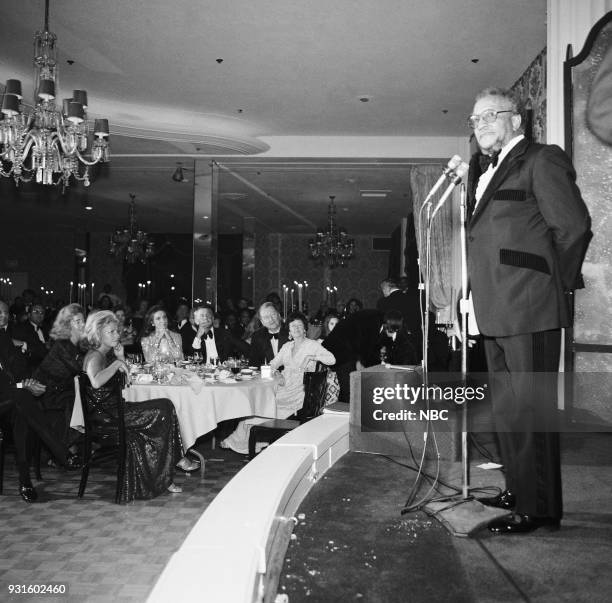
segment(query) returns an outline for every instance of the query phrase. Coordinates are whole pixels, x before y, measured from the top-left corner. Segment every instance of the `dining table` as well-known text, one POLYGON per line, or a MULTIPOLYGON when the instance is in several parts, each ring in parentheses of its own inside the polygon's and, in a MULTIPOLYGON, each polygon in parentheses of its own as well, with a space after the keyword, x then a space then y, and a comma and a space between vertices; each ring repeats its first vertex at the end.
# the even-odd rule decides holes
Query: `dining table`
POLYGON ((184 448, 189 450, 199 437, 214 430, 221 421, 254 415, 276 419, 277 409, 275 398, 276 379, 264 379, 257 376, 251 379, 231 382, 216 381, 212 383, 204 382, 199 389, 188 385, 179 385, 152 383, 146 384, 132 384, 123 390, 123 395, 127 402, 140 402, 156 398, 169 398, 175 406, 184 448))
MULTIPOLYGON (((258 373, 250 379, 208 380, 193 380, 186 384, 159 383, 154 381, 149 383, 132 383, 122 391, 125 401, 136 403, 157 398, 167 398, 171 400, 175 408, 184 449, 189 450, 199 437, 213 431, 221 421, 237 418, 255 416, 277 418, 277 409, 275 393, 278 386, 278 380, 262 378, 258 373)), ((84 422, 78 386, 77 385, 75 403, 70 426, 76 429, 82 428, 84 422)))

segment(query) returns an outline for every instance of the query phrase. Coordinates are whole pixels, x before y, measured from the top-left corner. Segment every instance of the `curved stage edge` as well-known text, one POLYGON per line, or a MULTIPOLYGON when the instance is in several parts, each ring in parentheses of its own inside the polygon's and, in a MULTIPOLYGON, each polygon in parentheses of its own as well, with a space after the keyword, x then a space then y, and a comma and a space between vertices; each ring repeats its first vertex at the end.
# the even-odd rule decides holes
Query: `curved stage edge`
POLYGON ((207 508, 186 538, 179 550, 175 552, 164 569, 147 600, 150 603, 164 603, 170 599, 186 602, 207 600, 234 603, 258 602, 268 600, 277 584, 287 546, 295 523, 294 514, 314 483, 349 450, 349 413, 344 414, 325 414, 293 430, 269 446, 243 468, 221 491, 207 508))

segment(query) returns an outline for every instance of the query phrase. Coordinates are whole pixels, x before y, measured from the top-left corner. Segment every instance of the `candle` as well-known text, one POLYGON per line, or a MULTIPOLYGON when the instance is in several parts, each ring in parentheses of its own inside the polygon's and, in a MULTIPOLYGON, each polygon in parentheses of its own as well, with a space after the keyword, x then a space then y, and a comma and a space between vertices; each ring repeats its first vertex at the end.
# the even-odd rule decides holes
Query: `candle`
POLYGON ((298 287, 298 311, 302 313, 303 307, 303 294, 302 296, 303 290, 303 284, 299 282, 298 287))
POLYGON ((147 280, 147 298, 150 299, 151 297, 151 281, 149 280, 147 280))
POLYGON ((73 282, 74 281, 70 281, 69 284, 69 303, 72 303, 73 282))
POLYGON ((309 302, 308 288, 308 284, 305 280, 304 283, 304 302, 305 312, 309 312, 308 311, 310 307, 309 302))
POLYGON ((91 307, 95 306, 94 305, 94 282, 91 282, 91 307))
POLYGON ((291 310, 293 313, 294 301, 294 290, 292 287, 290 291, 291 310))
POLYGON ((287 319, 287 301, 288 301, 287 297, 288 289, 286 285, 283 285, 283 318, 285 322, 287 319))

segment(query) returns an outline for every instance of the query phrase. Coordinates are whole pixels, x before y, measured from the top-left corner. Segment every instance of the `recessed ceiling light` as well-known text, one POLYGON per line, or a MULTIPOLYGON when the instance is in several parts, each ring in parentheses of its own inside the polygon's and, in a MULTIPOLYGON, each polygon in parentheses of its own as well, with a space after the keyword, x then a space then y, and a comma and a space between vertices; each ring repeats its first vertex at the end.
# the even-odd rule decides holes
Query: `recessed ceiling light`
POLYGON ((86 205, 84 208, 84 209, 89 211, 93 210, 93 207, 90 205, 86 205))
POLYGON ((387 189, 380 189, 378 190, 360 190, 360 196, 363 198, 385 198, 388 194, 392 192, 391 190, 387 189))
POLYGON ((372 96, 368 95, 361 95, 358 97, 360 102, 365 103, 367 103, 371 101, 372 100, 372 96))
POLYGON ((207 215, 205 215, 201 217, 204 219, 207 220, 209 219, 209 216, 207 215))

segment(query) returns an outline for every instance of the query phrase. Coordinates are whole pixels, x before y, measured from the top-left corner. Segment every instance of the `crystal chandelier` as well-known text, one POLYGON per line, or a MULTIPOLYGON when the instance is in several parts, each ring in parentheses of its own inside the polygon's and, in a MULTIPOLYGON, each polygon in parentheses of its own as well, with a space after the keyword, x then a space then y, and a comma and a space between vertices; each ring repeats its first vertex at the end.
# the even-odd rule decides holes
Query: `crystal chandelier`
POLYGON ((16 183, 32 181, 46 185, 62 185, 64 189, 69 185, 71 177, 89 187, 89 166, 108 161, 109 155, 108 137, 109 133, 108 119, 95 119, 89 160, 85 156, 88 151, 88 138, 90 131, 86 111, 88 106, 86 90, 74 90, 72 98, 63 100, 61 109, 55 106, 57 76, 56 35, 48 29, 49 0, 45 0, 45 15, 44 30, 36 32, 34 39, 35 98, 33 108, 22 103, 21 80, 11 79, 7 80, 1 107, 0 130, 0 175, 7 177, 13 177, 16 183), (81 174, 81 165, 86 167, 81 174))
POLYGON ((346 266, 346 261, 354 256, 354 239, 349 239, 345 229, 338 227, 336 223, 336 208, 334 203, 335 195, 330 196, 330 202, 328 210, 328 223, 325 230, 319 229, 316 234, 316 239, 309 240, 310 258, 319 260, 322 263, 326 262, 330 268, 334 268, 338 266, 346 266))
POLYGON ((129 194, 131 201, 129 211, 129 228, 121 230, 117 229, 110 239, 109 253, 117 258, 119 258, 132 265, 137 262, 146 263, 150 257, 154 254, 154 242, 148 238, 148 234, 138 228, 135 215, 135 194, 129 194))

